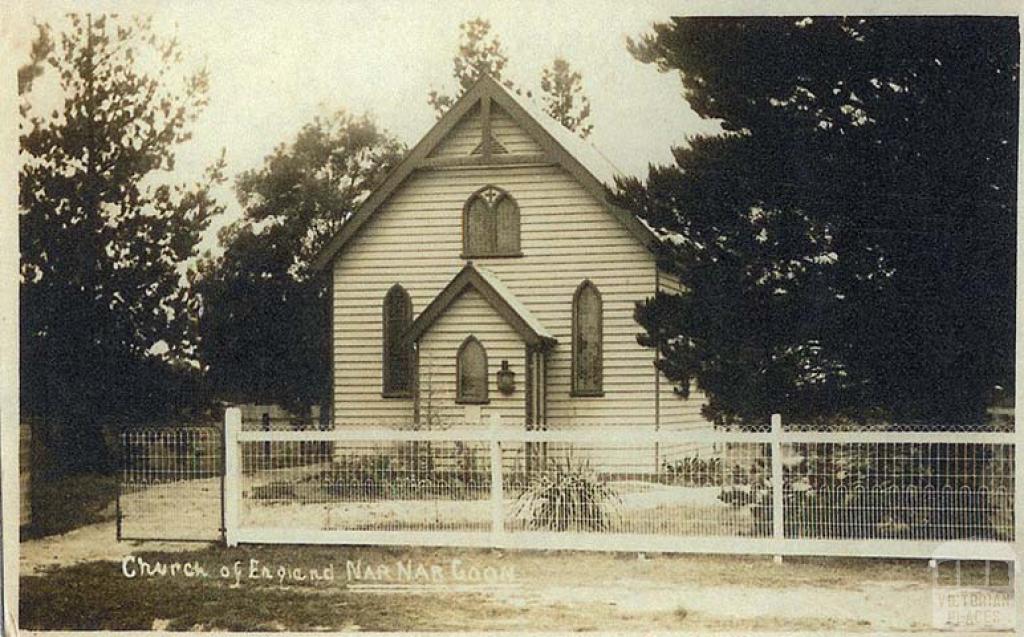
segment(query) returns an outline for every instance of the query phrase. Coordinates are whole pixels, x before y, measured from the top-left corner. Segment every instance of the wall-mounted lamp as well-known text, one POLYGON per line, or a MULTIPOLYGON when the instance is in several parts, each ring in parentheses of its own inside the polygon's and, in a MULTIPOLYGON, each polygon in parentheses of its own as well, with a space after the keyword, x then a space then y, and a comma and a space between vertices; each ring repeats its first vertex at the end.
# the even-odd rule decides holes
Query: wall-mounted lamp
POLYGON ((502 360, 501 367, 497 373, 497 388, 504 394, 510 394, 514 392, 515 388, 515 372, 510 369, 508 360, 502 360))

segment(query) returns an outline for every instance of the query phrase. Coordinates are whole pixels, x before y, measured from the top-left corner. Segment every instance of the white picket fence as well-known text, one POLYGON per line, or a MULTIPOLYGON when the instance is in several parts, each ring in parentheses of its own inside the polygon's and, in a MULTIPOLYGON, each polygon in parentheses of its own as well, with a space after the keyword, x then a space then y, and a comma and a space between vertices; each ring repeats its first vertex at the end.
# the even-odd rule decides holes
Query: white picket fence
POLYGON ((949 559, 1012 559, 1017 519, 1014 485, 1019 462, 1012 432, 843 431, 788 431, 777 416, 767 431, 652 431, 629 427, 529 431, 520 423, 424 430, 344 426, 325 431, 243 431, 239 411, 229 409, 224 428, 224 528, 227 545, 246 543, 409 545, 788 555, 831 555, 949 559))

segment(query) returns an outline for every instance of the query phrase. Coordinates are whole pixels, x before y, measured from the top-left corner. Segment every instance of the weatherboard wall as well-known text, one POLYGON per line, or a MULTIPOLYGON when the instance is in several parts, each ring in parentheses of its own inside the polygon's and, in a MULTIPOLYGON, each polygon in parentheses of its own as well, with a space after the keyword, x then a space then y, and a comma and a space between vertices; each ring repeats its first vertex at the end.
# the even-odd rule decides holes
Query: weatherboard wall
POLYGON ((521 128, 515 122, 501 107, 493 106, 491 114, 491 128, 493 136, 509 154, 538 154, 543 152, 543 148, 521 128))
POLYGON ((438 145, 428 156, 433 157, 444 157, 469 156, 476 147, 480 144, 482 136, 482 123, 479 104, 467 113, 459 123, 438 145))
POLYGON ((525 346, 519 335, 476 290, 467 289, 448 307, 447 311, 432 324, 419 340, 419 352, 420 422, 434 426, 449 426, 461 424, 467 419, 467 413, 477 412, 484 423, 491 414, 500 414, 505 422, 520 422, 523 418, 525 399, 525 346), (461 344, 470 335, 475 336, 486 349, 488 368, 488 403, 476 406, 456 404, 456 357, 461 344), (510 394, 503 394, 497 387, 496 374, 503 360, 507 360, 517 380, 515 390, 510 394))
MULTIPOLYGON (((414 415, 413 399, 381 397, 381 303, 389 287, 398 282, 410 293, 415 317, 462 268, 462 208, 468 197, 485 185, 496 185, 514 196, 520 207, 522 257, 476 258, 476 264, 495 274, 559 341, 547 357, 547 420, 550 427, 593 424, 624 424, 651 425, 672 418, 684 426, 699 426, 699 401, 676 399, 667 380, 657 378, 654 351, 635 342, 640 329, 633 319, 634 303, 654 294, 657 274, 653 256, 570 174, 555 164, 423 168, 412 173, 360 230, 334 261, 334 415, 339 423, 407 424, 414 415), (578 284, 589 278, 600 290, 603 303, 604 396, 571 397, 571 333, 572 299, 578 284)), ((493 135, 513 154, 531 154, 541 148, 499 110, 492 119, 493 135)), ((472 113, 450 133, 434 153, 470 154, 481 131, 478 114, 472 113)), ((454 338, 484 327, 485 313, 469 311, 469 305, 443 320, 454 338)), ((525 381, 522 351, 509 358, 520 384, 525 381)), ((523 422, 526 413, 501 409, 508 422, 523 422)), ((447 365, 454 383, 454 350, 448 363, 434 359, 432 366, 447 365)), ((489 350, 491 377, 502 360, 489 350)), ((525 403, 515 398, 520 411, 525 403)))

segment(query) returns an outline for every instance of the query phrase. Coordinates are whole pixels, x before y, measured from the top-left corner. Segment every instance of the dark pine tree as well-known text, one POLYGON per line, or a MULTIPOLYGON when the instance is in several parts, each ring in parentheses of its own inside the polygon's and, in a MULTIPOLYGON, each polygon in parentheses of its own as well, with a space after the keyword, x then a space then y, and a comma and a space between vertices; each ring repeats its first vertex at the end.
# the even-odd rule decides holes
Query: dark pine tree
POLYGON ((59 430, 54 450, 67 470, 104 467, 104 427, 182 418, 196 407, 195 378, 187 361, 193 345, 188 318, 193 300, 183 285, 183 264, 196 255, 196 247, 212 216, 221 211, 209 189, 221 180, 222 160, 213 164, 201 184, 172 185, 175 147, 189 138, 189 127, 206 104, 207 78, 205 71, 181 73, 181 52, 174 40, 156 36, 150 20, 70 15, 67 29, 54 38, 48 26, 41 26, 30 63, 18 74, 21 103, 20 145, 23 162, 19 176, 21 274, 20 295, 21 401, 23 415, 43 417, 53 432, 59 430), (64 101, 50 113, 37 114, 33 83, 49 76, 64 101))
POLYGON ((652 167, 646 181, 624 181, 615 199, 657 227, 679 234, 674 248, 666 251, 665 262, 678 271, 688 292, 680 296, 660 295, 637 307, 645 343, 663 349, 663 369, 685 389, 693 381, 710 393, 709 415, 721 422, 764 422, 772 411, 800 420, 842 417, 938 423, 978 422, 994 386, 1013 386, 1018 78, 1018 33, 1015 19, 969 17, 815 18, 685 18, 658 25, 630 47, 636 58, 681 75, 685 99, 701 117, 720 119, 725 134, 692 138, 689 147, 674 148, 675 165, 652 167))

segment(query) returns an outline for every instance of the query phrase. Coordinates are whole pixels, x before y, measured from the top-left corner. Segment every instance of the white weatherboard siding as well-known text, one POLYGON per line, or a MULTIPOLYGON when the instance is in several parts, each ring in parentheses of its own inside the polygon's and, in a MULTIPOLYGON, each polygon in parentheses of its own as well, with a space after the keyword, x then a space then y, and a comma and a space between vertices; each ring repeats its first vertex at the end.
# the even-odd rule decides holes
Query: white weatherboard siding
POLYGON ((464 117, 456 128, 452 130, 430 154, 430 157, 444 157, 469 156, 476 147, 480 144, 482 135, 482 124, 480 114, 480 107, 476 106, 468 113, 464 117))
MULTIPOLYGON (((403 424, 413 419, 413 399, 381 398, 381 303, 389 287, 398 282, 410 293, 416 317, 465 264, 462 254, 462 208, 467 199, 482 186, 495 185, 507 191, 520 205, 522 257, 479 258, 475 262, 500 279, 559 342, 547 357, 547 418, 549 427, 594 424, 654 425, 656 416, 654 351, 637 345, 638 326, 632 318, 636 301, 652 296, 657 281, 654 258, 595 197, 558 165, 539 164, 425 169, 415 170, 374 214, 334 261, 334 415, 339 423, 403 424), (604 397, 571 397, 571 325, 573 293, 587 277, 600 289, 604 312, 604 397)), ((494 109, 493 133, 513 154, 530 153, 539 148, 509 117, 494 109)), ((480 116, 471 114, 442 141, 438 150, 468 155, 480 133, 480 116)), ((662 381, 662 424, 672 409, 689 423, 700 410, 697 400, 667 403, 671 386, 662 381)), ((517 385, 525 387, 522 349, 509 359, 517 375, 517 385)), ((492 377, 500 362, 487 343, 492 377)), ((523 411, 509 421, 520 422, 526 417, 523 411)))
MULTIPOLYGON (((447 157, 468 156, 482 141, 482 124, 479 105, 471 110, 455 128, 440 143, 436 149, 430 153, 430 157, 447 157)), ((508 154, 543 154, 543 148, 520 128, 511 117, 499 107, 493 106, 491 113, 491 128, 492 136, 508 154)))
POLYGON ((657 274, 658 278, 658 287, 663 292, 674 294, 680 294, 683 289, 683 285, 675 275, 659 270, 657 274))
POLYGON ((491 117, 491 128, 493 137, 511 154, 538 154, 543 152, 543 148, 520 128, 510 116, 499 107, 495 106, 492 110, 491 117))
POLYGON ((684 398, 674 391, 675 384, 670 381, 662 374, 660 380, 659 394, 660 398, 660 416, 662 427, 686 429, 709 426, 708 422, 701 414, 701 406, 707 402, 705 395, 696 386, 691 386, 689 396, 684 398))
POLYGON ((488 363, 488 403, 478 406, 484 423, 491 414, 500 414, 506 423, 522 423, 524 418, 525 382, 525 345, 520 337, 477 291, 470 289, 463 292, 421 338, 419 346, 420 421, 434 425, 458 425, 465 421, 466 405, 456 404, 456 357, 459 348, 467 336, 474 335, 486 349, 488 363), (502 360, 508 360, 510 369, 515 372, 516 390, 510 395, 503 394, 497 389, 496 374, 502 360))

